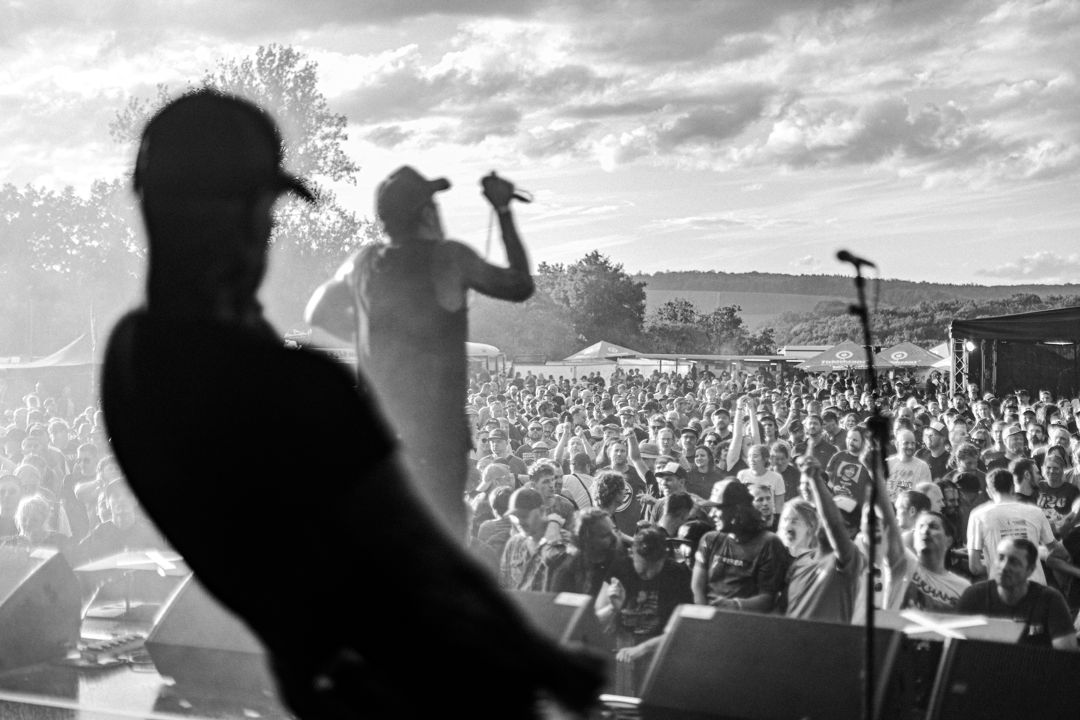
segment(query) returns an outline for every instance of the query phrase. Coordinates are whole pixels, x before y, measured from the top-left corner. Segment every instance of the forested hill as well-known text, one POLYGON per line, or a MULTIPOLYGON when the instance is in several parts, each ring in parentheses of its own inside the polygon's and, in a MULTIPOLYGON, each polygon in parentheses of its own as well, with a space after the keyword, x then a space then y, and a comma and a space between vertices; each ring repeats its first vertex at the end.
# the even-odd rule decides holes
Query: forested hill
MULTIPOLYGON (((639 275, 634 279, 646 283, 647 311, 652 312, 669 300, 683 298, 693 303, 699 312, 707 313, 721 306, 740 305, 745 323, 753 328, 770 324, 784 313, 809 311, 822 301, 850 301, 854 299, 854 287, 851 275, 793 275, 755 272, 741 273, 681 271, 639 275)), ((963 300, 984 301, 1002 300, 1018 294, 1032 294, 1040 297, 1080 295, 1080 284, 1054 285, 988 285, 931 283, 902 280, 881 280, 879 305, 903 308, 926 302, 963 300)), ((874 294, 874 282, 869 282, 868 291, 874 294)))

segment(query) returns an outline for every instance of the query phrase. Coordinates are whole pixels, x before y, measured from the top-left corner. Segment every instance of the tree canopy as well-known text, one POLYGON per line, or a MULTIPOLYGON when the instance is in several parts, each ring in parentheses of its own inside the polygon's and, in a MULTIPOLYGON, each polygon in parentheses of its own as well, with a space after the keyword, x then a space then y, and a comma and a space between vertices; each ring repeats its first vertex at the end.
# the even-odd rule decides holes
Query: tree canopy
MULTIPOLYGON (((7 184, 0 191, 0 295, 9 311, 0 320, 0 355, 38 355, 53 351, 89 329, 91 313, 106 323, 135 301, 143 274, 144 246, 139 238, 141 225, 127 178, 107 178, 95 182, 85 198, 70 188, 60 192, 29 186, 21 189, 7 184)), ((269 45, 258 48, 251 57, 224 60, 197 80, 177 90, 160 85, 152 97, 133 97, 118 110, 107 130, 115 141, 135 146, 149 117, 173 97, 207 86, 245 97, 269 111, 283 131, 285 166, 310 182, 320 201, 315 207, 299 201, 278 203, 270 271, 261 295, 270 319, 284 331, 301 326, 303 308, 311 292, 359 245, 380 238, 379 226, 343 208, 323 182, 354 183, 359 167, 345 152, 347 118, 332 112, 318 86, 317 64, 292 47, 269 45)))

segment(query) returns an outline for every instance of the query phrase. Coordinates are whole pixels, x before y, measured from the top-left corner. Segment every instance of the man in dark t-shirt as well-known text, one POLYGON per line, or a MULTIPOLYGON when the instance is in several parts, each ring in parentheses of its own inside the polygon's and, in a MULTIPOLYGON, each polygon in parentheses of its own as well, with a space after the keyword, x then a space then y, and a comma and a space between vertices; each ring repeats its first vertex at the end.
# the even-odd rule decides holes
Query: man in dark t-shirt
POLYGON ((1020 643, 1045 646, 1068 650, 1077 650, 1077 637, 1071 621, 1068 607, 1062 595, 1057 591, 1029 580, 1039 560, 1037 547, 1025 538, 1005 538, 997 546, 998 561, 994 579, 974 583, 961 596, 957 606, 957 612, 1007 618, 1025 624, 1020 643))
POLYGON ((786 575, 791 558, 785 546, 775 534, 765 529, 761 516, 753 506, 752 497, 747 487, 737 480, 731 479, 716 483, 706 507, 713 507, 712 516, 719 530, 706 533, 699 542, 692 577, 692 585, 695 602, 702 605, 767 613, 773 610, 779 593, 786 583, 786 575))
POLYGON ((395 444, 365 390, 334 361, 309 351, 288 349, 264 317, 256 296, 266 265, 274 201, 286 190, 314 199, 301 182, 281 170, 282 141, 272 120, 248 101, 203 89, 165 105, 144 129, 134 177, 150 245, 146 305, 123 317, 111 332, 102 377, 103 410, 118 461, 143 507, 211 594, 243 619, 267 649, 283 698, 300 718, 462 715, 473 717, 532 717, 538 689, 547 688, 572 708, 590 705, 600 681, 595 665, 583 656, 562 651, 529 630, 486 573, 445 532, 413 492, 395 454, 395 444), (419 638, 462 661, 424 680, 425 693, 416 693, 416 642, 419 638), (485 707, 459 692, 477 671, 490 681, 485 707), (291 438, 285 449, 275 440, 278 435, 291 438), (291 532, 275 531, 284 522, 291 532))
POLYGON ((640 528, 634 537, 631 555, 632 562, 618 566, 614 570, 610 593, 611 609, 614 615, 616 658, 620 664, 629 664, 633 669, 633 686, 619 689, 633 692, 639 690, 648 662, 660 644, 669 618, 677 605, 692 603, 693 597, 690 588, 690 573, 687 567, 668 556, 667 533, 654 524, 640 528))

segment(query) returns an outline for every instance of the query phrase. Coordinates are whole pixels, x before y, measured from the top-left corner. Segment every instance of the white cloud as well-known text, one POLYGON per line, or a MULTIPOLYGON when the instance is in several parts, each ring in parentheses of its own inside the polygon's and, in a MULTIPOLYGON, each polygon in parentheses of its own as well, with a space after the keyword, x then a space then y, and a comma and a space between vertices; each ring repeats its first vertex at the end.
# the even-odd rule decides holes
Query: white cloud
POLYGON ((1063 282, 1074 282, 1080 274, 1080 254, 1061 255, 1051 251, 1040 251, 994 267, 976 270, 976 275, 987 277, 1018 281, 1063 282))

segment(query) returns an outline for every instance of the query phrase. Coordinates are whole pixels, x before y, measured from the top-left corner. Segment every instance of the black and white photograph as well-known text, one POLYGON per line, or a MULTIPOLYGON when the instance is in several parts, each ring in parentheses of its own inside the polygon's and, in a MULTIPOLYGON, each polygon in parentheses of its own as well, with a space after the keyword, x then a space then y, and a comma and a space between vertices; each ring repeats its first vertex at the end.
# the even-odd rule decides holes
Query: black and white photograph
POLYGON ((1080 696, 1080 5, 1073 0, 308 0, 0 0, 0 720, 808 720, 1056 720, 1077 717, 1080 696))

